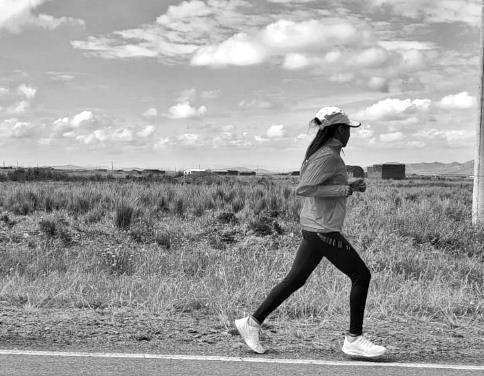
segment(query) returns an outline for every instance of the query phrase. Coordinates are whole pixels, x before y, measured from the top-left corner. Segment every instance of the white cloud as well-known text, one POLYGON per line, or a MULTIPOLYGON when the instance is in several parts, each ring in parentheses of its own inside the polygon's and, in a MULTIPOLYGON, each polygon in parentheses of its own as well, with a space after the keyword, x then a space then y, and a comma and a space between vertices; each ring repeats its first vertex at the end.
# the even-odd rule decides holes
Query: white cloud
POLYGON ((157 150, 162 149, 171 141, 170 138, 161 138, 153 145, 153 149, 157 150))
POLYGON ((155 133, 155 127, 152 125, 118 125, 119 119, 110 116, 105 114, 95 114, 91 111, 85 110, 71 117, 65 117, 59 118, 52 123, 49 135, 45 137, 44 143, 49 144, 65 141, 71 144, 73 140, 83 145, 87 145, 94 148, 111 147, 122 147, 126 146, 141 147, 152 146, 152 140, 149 138, 155 133))
POLYGON ((274 107, 273 103, 266 100, 258 99, 251 99, 248 98, 241 100, 238 105, 242 108, 245 109, 268 109, 274 107))
POLYGON ((31 20, 31 24, 50 30, 56 29, 62 25, 78 26, 83 27, 85 26, 85 21, 77 18, 67 17, 62 17, 56 18, 50 15, 43 14, 39 14, 39 15, 31 20))
POLYGON ((8 88, 0 87, 0 96, 1 96, 5 95, 9 93, 9 89, 8 88))
POLYGON ((469 95, 469 93, 464 91, 454 95, 449 95, 442 98, 439 102, 439 107, 447 109, 467 109, 475 107, 477 104, 477 99, 473 96, 469 95))
POLYGON ((136 133, 137 136, 140 137, 145 138, 150 136, 154 133, 155 127, 151 125, 147 125, 141 130, 136 133))
POLYGON ((37 89, 32 86, 27 85, 25 84, 21 84, 17 89, 19 93, 23 94, 27 99, 32 99, 35 97, 37 90, 37 89))
POLYGON ((294 139, 294 142, 298 142, 302 140, 306 139, 306 138, 308 135, 304 133, 300 133, 302 134, 298 134, 294 139))
MULTIPOLYGON (((439 55, 439 47, 430 42, 411 40, 404 41, 391 39, 392 35, 385 42, 379 42, 373 31, 378 29, 368 19, 350 15, 347 9, 333 1, 328 10, 316 1, 306 6, 258 12, 254 3, 241 0, 193 0, 170 6, 165 13, 158 17, 155 23, 132 29, 117 31, 107 35, 89 37, 84 41, 72 41, 73 47, 82 49, 88 54, 106 58, 155 58, 165 63, 188 63, 199 66, 221 67, 232 66, 251 66, 264 63, 277 64, 288 70, 307 70, 326 77, 332 82, 343 83, 353 82, 357 86, 384 92, 400 88, 392 81, 401 80, 403 75, 413 75, 429 67, 439 55)), ((194 102, 194 98, 187 98, 177 103, 194 102)))
POLYGON ((218 90, 205 90, 201 92, 200 97, 203 99, 214 99, 218 97, 220 95, 221 91, 217 89, 218 90))
POLYGON ((225 131, 218 135, 213 138, 212 146, 216 148, 221 147, 248 147, 252 145, 252 143, 249 137, 247 132, 242 132, 241 134, 237 134, 233 132, 229 132, 225 131))
POLYGON ((236 33, 242 29, 258 23, 266 17, 255 14, 247 15, 240 13, 240 8, 250 8, 250 4, 243 0, 212 0, 206 1, 193 0, 184 1, 179 4, 169 6, 166 12, 158 17, 155 23, 141 26, 139 28, 117 31, 108 35, 97 37, 90 36, 86 41, 71 41, 72 47, 84 50, 89 54, 104 58, 156 57, 165 62, 187 61, 198 48, 219 42, 236 33))
POLYGON ((290 53, 285 55, 283 65, 284 68, 290 70, 295 70, 302 69, 308 67, 311 63, 307 56, 303 54, 299 53, 290 53))
POLYGON ((197 108, 192 106, 189 102, 183 102, 170 107, 166 116, 172 119, 183 119, 203 116, 207 111, 207 107, 203 105, 197 108))
POLYGON ((92 121, 94 116, 92 112, 90 111, 82 111, 82 112, 75 115, 70 122, 70 123, 74 128, 78 128, 79 127, 84 123, 92 121))
POLYGON ((79 19, 68 17, 64 17, 56 18, 52 16, 44 14, 34 14, 33 11, 41 5, 51 0, 2 0, 0 3, 0 30, 5 29, 11 32, 19 32, 26 26, 36 26, 51 30, 55 29, 64 24, 84 26, 84 21, 79 19))
POLYGON ((98 129, 91 132, 77 135, 76 140, 83 144, 90 145, 95 145, 104 146, 106 141, 111 145, 116 142, 123 144, 129 143, 134 140, 133 130, 128 128, 117 128, 110 126, 98 129))
POLYGON ((262 136, 255 135, 254 138, 257 143, 262 144, 268 142, 269 140, 268 138, 260 137, 262 136))
POLYGON ((267 57, 264 47, 255 42, 245 33, 239 33, 228 39, 220 44, 216 45, 202 46, 197 50, 191 60, 191 65, 208 65, 215 66, 236 65, 241 66, 257 64, 263 62, 267 57))
POLYGON ((192 88, 188 89, 182 90, 178 96, 177 101, 180 102, 190 102, 195 100, 197 96, 197 92, 195 88, 192 88))
POLYGON ((367 0, 372 6, 379 7, 385 5, 387 10, 391 10, 394 14, 419 20, 422 19, 427 22, 436 23, 441 23, 464 22, 476 27, 480 25, 481 21, 481 3, 476 0, 440 0, 437 2, 434 0, 367 0))
POLYGON ((269 138, 278 138, 283 137, 286 135, 286 131, 284 127, 285 126, 281 124, 279 125, 273 125, 267 130, 266 135, 269 138))
POLYGON ((153 117, 157 117, 158 116, 158 112, 156 108, 150 107, 152 108, 149 108, 142 113, 142 116, 149 118, 153 117))
MULTIPOLYGON (((249 33, 239 33, 227 39, 221 43, 201 47, 195 53, 191 61, 192 65, 209 65, 213 66, 234 65, 249 65, 258 64, 268 60, 271 56, 285 56, 283 66, 289 69, 300 69, 311 64, 317 64, 323 59, 317 57, 309 58, 301 52, 322 51, 326 53, 334 46, 354 46, 367 45, 372 38, 369 30, 360 25, 359 31, 353 23, 342 19, 333 18, 320 20, 308 20, 299 22, 283 19, 274 22, 255 32, 249 33)), ((340 55, 335 50, 325 58, 330 62, 336 62, 340 55)))
POLYGON ((357 128, 352 131, 352 135, 354 134, 356 137, 364 139, 368 139, 374 136, 374 132, 370 124, 361 124, 363 125, 357 128))
POLYGON ((200 139, 200 136, 197 134, 186 133, 178 136, 177 135, 177 139, 180 144, 183 145, 189 146, 196 145, 200 139))
POLYGON ((387 50, 393 51, 406 50, 433 50, 438 48, 436 44, 427 41, 405 40, 388 40, 386 41, 379 41, 378 44, 387 50))
POLYGON ((24 113, 27 109, 29 106, 29 102, 27 101, 19 101, 14 104, 8 107, 7 109, 7 113, 12 115, 24 113))
POLYGON ((401 132, 394 132, 390 133, 380 134, 379 137, 380 141, 385 142, 390 142, 399 141, 403 139, 404 138, 404 134, 401 132))
POLYGON ((317 0, 266 0, 269 2, 273 3, 286 4, 303 3, 308 3, 316 1, 317 0))
POLYGON ((431 99, 416 99, 412 100, 407 98, 403 100, 392 98, 387 98, 376 103, 357 113, 355 118, 369 120, 394 120, 403 119, 406 115, 417 112, 427 111, 431 104, 431 99))
POLYGON ((69 73, 61 72, 49 71, 51 72, 46 72, 46 73, 51 80, 56 81, 70 81, 74 79, 75 77, 74 75, 69 73))
POLYGON ((343 83, 348 83, 353 81, 354 79, 355 81, 355 77, 354 73, 348 72, 346 73, 336 73, 332 75, 328 78, 330 82, 343 83))
POLYGON ((35 125, 30 122, 26 122, 20 121, 16 118, 12 118, 4 120, 0 123, 0 139, 17 138, 34 138, 37 132, 35 125))
POLYGON ((433 128, 431 129, 427 129, 416 132, 413 136, 417 138, 425 141, 431 143, 436 144, 444 142, 446 146, 458 148, 461 147, 468 147, 473 144, 475 137, 475 132, 472 130, 442 130, 433 128))
POLYGON ((357 53, 352 63, 358 66, 363 67, 377 67, 382 65, 386 63, 390 59, 390 55, 388 51, 380 47, 369 47, 371 48, 364 49, 357 53))
POLYGON ((387 78, 374 76, 369 79, 367 85, 370 89, 383 92, 388 92, 389 90, 389 81, 387 78))

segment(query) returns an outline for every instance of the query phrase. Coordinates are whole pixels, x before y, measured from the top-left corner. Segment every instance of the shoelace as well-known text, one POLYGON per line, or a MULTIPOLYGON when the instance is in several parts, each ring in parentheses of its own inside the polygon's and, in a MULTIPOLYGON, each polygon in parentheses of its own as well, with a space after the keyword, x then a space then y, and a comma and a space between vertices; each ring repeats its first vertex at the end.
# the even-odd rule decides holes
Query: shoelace
POLYGON ((364 347, 367 348, 371 348, 376 346, 369 340, 366 337, 362 336, 360 340, 360 344, 364 347))

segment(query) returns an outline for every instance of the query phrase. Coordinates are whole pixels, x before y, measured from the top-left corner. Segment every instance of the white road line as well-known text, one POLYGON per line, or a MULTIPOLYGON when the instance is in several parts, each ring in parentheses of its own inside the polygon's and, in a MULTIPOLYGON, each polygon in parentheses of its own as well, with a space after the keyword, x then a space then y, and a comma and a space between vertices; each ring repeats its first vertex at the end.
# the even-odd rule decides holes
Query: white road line
POLYGON ((421 368, 434 369, 473 370, 480 371, 484 371, 484 366, 443 364, 409 363, 354 361, 332 361, 305 359, 290 359, 243 357, 208 356, 194 355, 171 355, 153 354, 131 353, 112 353, 78 352, 37 351, 29 350, 4 350, 0 349, 0 355, 52 356, 63 357, 82 357, 105 358, 151 359, 174 360, 203 361, 243 362, 262 363, 294 364, 317 365, 342 366, 358 366, 381 367, 421 368))

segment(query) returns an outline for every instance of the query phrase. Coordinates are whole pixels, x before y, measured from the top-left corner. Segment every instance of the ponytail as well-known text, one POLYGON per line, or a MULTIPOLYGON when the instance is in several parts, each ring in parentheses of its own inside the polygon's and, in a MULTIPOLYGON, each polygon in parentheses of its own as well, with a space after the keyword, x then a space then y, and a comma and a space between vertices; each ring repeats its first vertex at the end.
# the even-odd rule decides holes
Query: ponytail
MULTIPOLYGON (((324 129, 319 129, 315 137, 311 143, 308 147, 305 156, 305 161, 307 161, 310 157, 313 154, 323 146, 328 140, 334 136, 335 132, 339 125, 340 124, 335 124, 322 128, 324 129)), ((310 123, 310 126, 315 126, 319 128, 321 121, 317 118, 313 118, 310 123)))

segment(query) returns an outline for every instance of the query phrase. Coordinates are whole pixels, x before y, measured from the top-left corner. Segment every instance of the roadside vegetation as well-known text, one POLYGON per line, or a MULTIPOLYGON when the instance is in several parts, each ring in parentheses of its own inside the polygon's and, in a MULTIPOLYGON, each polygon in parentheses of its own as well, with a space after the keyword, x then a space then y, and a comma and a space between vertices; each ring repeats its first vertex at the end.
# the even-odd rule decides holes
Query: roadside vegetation
MULTIPOLYGON (((187 312, 205 309, 223 322, 253 310, 269 291, 288 271, 301 238, 298 222, 301 201, 294 193, 297 177, 172 177, 156 182, 110 181, 80 181, 0 182, 0 300, 35 307, 81 307, 90 308, 127 306, 149 312, 187 312)), ((416 180, 392 181, 369 180, 367 193, 350 196, 345 232, 372 272, 367 318, 388 320, 404 316, 443 322, 453 325, 473 325, 484 322, 484 229, 471 226, 471 182, 416 180)), ((311 318, 328 320, 347 317, 349 280, 324 260, 305 287, 297 292, 274 313, 273 319, 311 318)))

